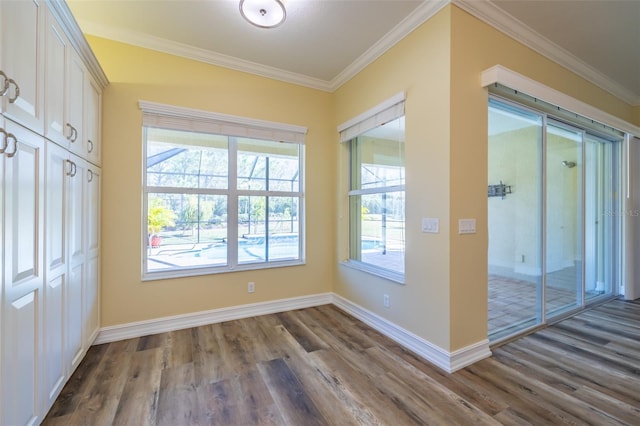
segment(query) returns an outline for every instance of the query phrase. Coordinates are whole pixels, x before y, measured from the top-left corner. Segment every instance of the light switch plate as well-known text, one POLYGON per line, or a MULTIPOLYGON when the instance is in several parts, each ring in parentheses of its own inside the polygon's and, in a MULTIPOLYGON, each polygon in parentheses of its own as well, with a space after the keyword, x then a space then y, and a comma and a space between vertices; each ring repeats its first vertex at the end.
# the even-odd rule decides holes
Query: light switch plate
POLYGON ((472 234, 476 233, 476 219, 459 219, 459 234, 472 234))
POLYGON ((422 221, 422 232, 425 233, 438 233, 439 231, 439 219, 437 218, 423 218, 422 221))

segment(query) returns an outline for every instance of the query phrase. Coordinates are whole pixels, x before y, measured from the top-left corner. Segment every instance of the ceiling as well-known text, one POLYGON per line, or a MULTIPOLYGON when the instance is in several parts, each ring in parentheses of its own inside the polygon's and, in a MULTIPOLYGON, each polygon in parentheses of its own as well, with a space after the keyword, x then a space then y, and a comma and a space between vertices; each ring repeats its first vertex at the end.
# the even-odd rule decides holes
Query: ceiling
POLYGON ((441 0, 284 0, 287 11, 286 21, 279 27, 265 30, 252 26, 240 16, 238 0, 66 0, 69 7, 85 33, 328 91, 333 91, 446 5, 452 2, 629 103, 640 106, 640 0, 575 0, 569 1, 519 0, 441 0))

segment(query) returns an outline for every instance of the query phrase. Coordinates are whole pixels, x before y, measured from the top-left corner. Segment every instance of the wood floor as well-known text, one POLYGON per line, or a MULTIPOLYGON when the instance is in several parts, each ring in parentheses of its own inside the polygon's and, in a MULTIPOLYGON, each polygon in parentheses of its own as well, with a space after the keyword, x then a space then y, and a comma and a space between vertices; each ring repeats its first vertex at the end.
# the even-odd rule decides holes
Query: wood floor
POLYGON ((505 424, 522 425, 640 424, 640 303, 615 300, 494 350, 494 356, 453 374, 446 374, 332 305, 228 322, 106 344, 92 347, 44 421, 44 425, 256 425, 410 425, 414 424, 459 425, 505 424))

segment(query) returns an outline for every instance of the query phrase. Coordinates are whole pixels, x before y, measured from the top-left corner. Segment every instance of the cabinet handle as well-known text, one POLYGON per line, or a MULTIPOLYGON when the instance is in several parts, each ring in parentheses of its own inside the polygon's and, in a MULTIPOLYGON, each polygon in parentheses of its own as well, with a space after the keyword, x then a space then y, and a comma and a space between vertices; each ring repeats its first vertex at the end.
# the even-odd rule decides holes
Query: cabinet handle
POLYGON ((67 123, 66 125, 69 129, 70 130, 69 134, 66 138, 71 142, 75 142, 77 138, 77 131, 74 126, 70 125, 72 124, 67 123))
POLYGON ((76 164, 72 161, 67 159, 66 161, 69 167, 67 168, 69 169, 66 173, 67 176, 72 177, 76 176, 77 170, 76 164))
POLYGON ((12 152, 6 152, 7 157, 10 158, 14 157, 16 155, 17 151, 18 140, 17 139, 12 133, 8 133, 6 137, 7 143, 7 147, 9 146, 8 141, 9 139, 13 139, 14 143, 14 148, 12 152))
POLYGON ((0 132, 3 136, 3 143, 1 148, 0 149, 0 154, 3 154, 6 150, 8 147, 8 134, 4 129, 0 128, 0 132))
POLYGON ((94 143, 89 139, 87 140, 88 146, 88 153, 92 153, 92 152, 94 148, 94 143))
POLYGON ((9 79, 6 74, 2 71, 0 69, 0 77, 2 77, 4 81, 3 86, 4 86, 0 92, 0 96, 4 96, 8 90, 10 85, 9 79))
POLYGON ((10 97, 9 99, 9 103, 13 103, 16 101, 20 94, 20 89, 17 83, 12 79, 8 79, 9 84, 13 84, 15 86, 15 90, 14 97, 10 97))
POLYGON ((94 174, 92 170, 90 169, 87 170, 88 177, 88 181, 89 183, 93 181, 94 174))

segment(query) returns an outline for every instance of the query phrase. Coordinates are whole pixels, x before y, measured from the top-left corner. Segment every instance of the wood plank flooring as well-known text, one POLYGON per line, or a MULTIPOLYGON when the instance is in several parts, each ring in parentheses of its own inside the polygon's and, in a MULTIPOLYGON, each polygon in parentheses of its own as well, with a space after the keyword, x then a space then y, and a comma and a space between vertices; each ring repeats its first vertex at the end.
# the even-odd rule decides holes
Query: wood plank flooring
POLYGON ((452 425, 530 424, 539 425, 640 425, 640 303, 615 300, 494 350, 494 356, 450 375, 440 370, 332 305, 244 319, 95 346, 91 348, 44 421, 45 425, 407 425, 419 424, 452 425))

